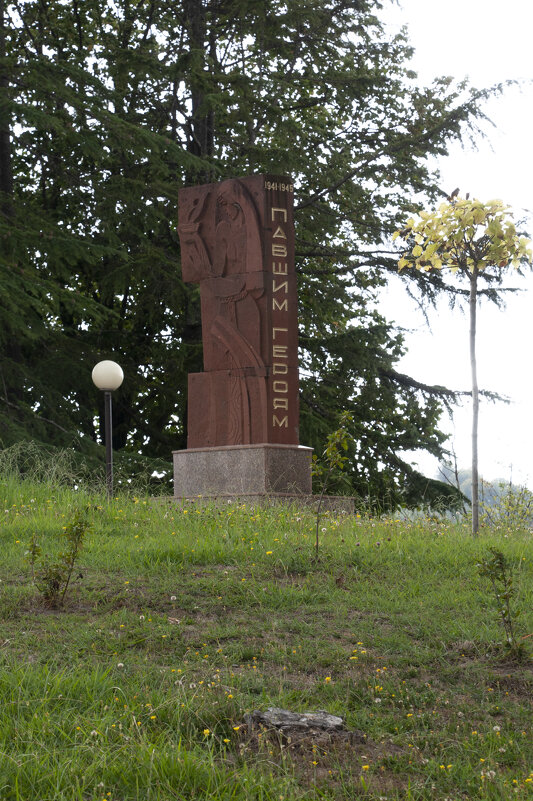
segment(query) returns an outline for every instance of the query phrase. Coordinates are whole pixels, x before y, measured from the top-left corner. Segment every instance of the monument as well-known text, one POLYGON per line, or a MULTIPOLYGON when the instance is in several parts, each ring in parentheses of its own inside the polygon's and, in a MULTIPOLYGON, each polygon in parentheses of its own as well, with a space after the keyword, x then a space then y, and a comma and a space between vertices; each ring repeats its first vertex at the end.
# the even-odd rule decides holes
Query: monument
POLYGON ((204 371, 188 375, 188 449, 174 452, 174 497, 209 495, 247 496, 278 493, 307 494, 311 492, 311 449, 299 445, 297 293, 294 259, 293 184, 287 176, 259 175, 181 189, 178 201, 178 224, 184 281, 197 283, 200 290, 204 371))

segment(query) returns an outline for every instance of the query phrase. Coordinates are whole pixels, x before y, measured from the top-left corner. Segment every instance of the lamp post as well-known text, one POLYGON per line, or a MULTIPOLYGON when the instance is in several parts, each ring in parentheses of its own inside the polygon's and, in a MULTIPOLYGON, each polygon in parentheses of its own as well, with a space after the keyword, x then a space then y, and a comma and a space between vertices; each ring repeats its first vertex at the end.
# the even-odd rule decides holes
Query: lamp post
POLYGON ((104 391, 105 423, 106 470, 106 481, 108 498, 111 498, 113 493, 113 470, 112 447, 112 391, 118 389, 123 382, 124 376, 122 368, 115 362, 109 360, 105 360, 96 364, 92 372, 92 379, 94 384, 100 389, 104 391))

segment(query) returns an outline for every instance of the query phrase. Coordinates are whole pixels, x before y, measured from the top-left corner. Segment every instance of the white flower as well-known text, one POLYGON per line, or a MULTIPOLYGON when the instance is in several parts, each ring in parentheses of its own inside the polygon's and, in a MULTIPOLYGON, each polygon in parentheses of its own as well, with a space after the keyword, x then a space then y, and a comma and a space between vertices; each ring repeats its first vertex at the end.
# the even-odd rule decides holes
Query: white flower
POLYGON ((124 668, 124 663, 120 662, 118 663, 117 664, 117 668, 124 668))
POLYGON ((170 597, 170 601, 176 601, 176 597, 177 596, 173 595, 170 597))
POLYGON ((480 776, 482 780, 486 778, 490 779, 494 779, 497 773, 493 770, 489 770, 487 771, 482 771, 480 775, 480 776))

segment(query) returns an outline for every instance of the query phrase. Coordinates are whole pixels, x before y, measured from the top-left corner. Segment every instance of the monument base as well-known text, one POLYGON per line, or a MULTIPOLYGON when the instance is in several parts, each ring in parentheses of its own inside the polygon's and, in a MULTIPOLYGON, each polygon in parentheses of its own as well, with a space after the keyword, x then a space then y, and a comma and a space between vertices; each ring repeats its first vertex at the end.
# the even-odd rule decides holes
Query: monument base
POLYGON ((273 444, 227 446, 173 451, 174 477, 174 498, 192 498, 200 496, 221 496, 236 497, 282 494, 294 496, 311 494, 311 448, 301 446, 273 444))

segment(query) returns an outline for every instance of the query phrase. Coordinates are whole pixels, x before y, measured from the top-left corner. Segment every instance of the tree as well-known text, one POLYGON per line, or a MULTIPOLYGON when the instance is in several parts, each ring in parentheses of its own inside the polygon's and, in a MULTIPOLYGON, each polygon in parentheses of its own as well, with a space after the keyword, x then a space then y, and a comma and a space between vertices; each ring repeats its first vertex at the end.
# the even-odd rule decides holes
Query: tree
MULTIPOLYGON (((175 309, 186 327, 190 319, 181 310, 185 298, 177 272, 176 241, 170 222, 177 203, 176 164, 180 173, 195 160, 186 150, 141 121, 142 113, 130 114, 125 98, 129 72, 122 67, 128 48, 128 19, 118 26, 110 10, 95 2, 84 4, 82 16, 77 3, 26 3, 7 6, 6 45, 7 107, 17 136, 11 158, 12 185, 10 218, 1 218, 2 303, 7 307, 3 316, 3 384, 6 412, 2 417, 2 441, 6 444, 24 435, 60 445, 76 442, 87 453, 93 453, 97 430, 95 419, 100 397, 90 383, 91 366, 104 354, 116 354, 130 380, 115 409, 114 446, 121 450, 133 433, 135 444, 154 440, 152 455, 157 456, 161 437, 166 456, 171 448, 163 433, 176 406, 174 392, 158 393, 158 406, 148 419, 139 410, 139 397, 146 403, 157 387, 175 309), (100 51, 105 51, 110 66, 97 62, 100 51)), ((185 383, 187 353, 185 349, 166 366, 168 375, 185 383)), ((142 82, 139 74, 128 91, 142 105, 150 104, 135 87, 142 82)))
POLYGON ((447 203, 442 203, 435 212, 421 212, 418 220, 410 218, 402 230, 395 232, 394 238, 400 237, 409 243, 409 249, 397 263, 400 270, 410 266, 424 272, 448 268, 466 278, 469 283, 469 317, 470 321, 469 344, 472 384, 472 533, 477 536, 479 526, 478 420, 479 416, 479 393, 476 358, 476 325, 478 297, 481 293, 478 288, 479 280, 483 278, 490 283, 501 282, 502 271, 511 264, 516 270, 533 259, 529 239, 518 234, 508 207, 497 199, 484 203, 474 199, 462 199, 455 193, 447 203))
MULTIPOLYGON (((424 448, 442 455, 444 438, 437 428, 440 410, 454 395, 398 374, 394 366, 403 349, 402 339, 375 310, 375 296, 397 265, 387 243, 398 221, 414 210, 410 197, 424 192, 431 200, 439 196, 438 176, 431 173, 427 160, 474 128, 486 96, 443 78, 425 90, 416 86, 408 66, 410 48, 404 32, 390 39, 379 20, 380 3, 373 0, 149 0, 145 3, 47 0, 4 1, 0 58, 3 141, 11 141, 3 197, 10 211, 0 216, 0 285, 5 312, 0 339, 3 348, 0 435, 5 445, 25 435, 64 446, 74 438, 87 453, 96 451, 100 399, 89 381, 93 363, 108 356, 123 364, 126 378, 115 404, 114 446, 119 452, 168 459, 171 449, 185 446, 186 374, 202 368, 198 290, 181 282, 176 224, 177 190, 183 185, 256 172, 289 172, 297 185, 296 229, 300 311, 302 441, 321 452, 341 408, 352 411, 353 436, 364 445, 353 452, 350 474, 354 491, 378 498, 420 500, 428 483, 401 456, 402 449, 424 448)), ((429 298, 445 286, 437 274, 422 282, 416 274, 409 281, 429 298)))

